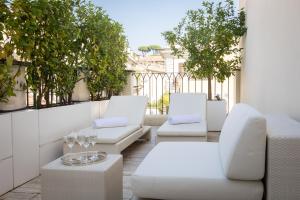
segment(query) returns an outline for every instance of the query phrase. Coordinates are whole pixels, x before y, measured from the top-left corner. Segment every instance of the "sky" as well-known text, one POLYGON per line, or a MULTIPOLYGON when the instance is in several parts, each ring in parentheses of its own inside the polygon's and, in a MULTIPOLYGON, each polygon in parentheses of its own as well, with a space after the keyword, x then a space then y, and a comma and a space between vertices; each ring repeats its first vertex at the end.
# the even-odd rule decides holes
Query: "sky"
POLYGON ((136 52, 139 46, 155 44, 165 47, 167 44, 161 34, 161 33, 165 31, 172 30, 181 20, 185 15, 186 12, 191 9, 197 9, 201 7, 202 0, 91 0, 95 5, 103 8, 111 18, 117 21, 123 25, 129 44, 129 47, 136 52))

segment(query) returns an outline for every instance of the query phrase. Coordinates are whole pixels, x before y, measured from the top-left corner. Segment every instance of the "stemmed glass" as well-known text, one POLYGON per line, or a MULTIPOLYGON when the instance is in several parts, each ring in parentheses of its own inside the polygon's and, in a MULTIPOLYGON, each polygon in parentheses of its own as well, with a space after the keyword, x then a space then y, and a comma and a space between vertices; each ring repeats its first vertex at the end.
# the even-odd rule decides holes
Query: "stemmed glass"
MULTIPOLYGON (((92 147, 94 147, 96 143, 97 138, 97 134, 95 133, 91 133, 89 136, 89 140, 92 147)), ((91 159, 94 161, 96 158, 97 157, 93 154, 95 153, 92 153, 91 159)))
POLYGON ((84 137, 84 140, 83 145, 86 151, 86 156, 85 161, 87 165, 88 159, 88 148, 90 145, 90 140, 88 135, 84 137))
MULTIPOLYGON (((81 135, 80 133, 77 137, 77 142, 80 146, 80 150, 82 153, 82 147, 85 141, 85 137, 86 139, 85 135, 81 133, 81 135)), ((82 160, 82 157, 79 158, 82 160)))
POLYGON ((72 153, 72 149, 74 145, 77 138, 77 136, 73 131, 72 133, 64 137, 64 139, 66 143, 70 150, 70 153, 72 153))

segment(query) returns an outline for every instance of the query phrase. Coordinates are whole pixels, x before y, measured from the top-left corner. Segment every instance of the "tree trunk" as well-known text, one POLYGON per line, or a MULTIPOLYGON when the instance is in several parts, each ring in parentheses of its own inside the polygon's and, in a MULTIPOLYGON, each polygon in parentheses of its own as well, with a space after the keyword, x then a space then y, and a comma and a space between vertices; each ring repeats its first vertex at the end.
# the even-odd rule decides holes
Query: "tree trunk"
POLYGON ((72 102, 72 92, 68 93, 68 104, 71 104, 72 102))
POLYGON ((37 93, 35 92, 33 92, 33 105, 35 109, 39 108, 37 106, 37 93))
POLYGON ((49 107, 50 105, 49 97, 50 95, 48 87, 45 92, 45 96, 43 97, 45 97, 46 107, 49 107))
POLYGON ((208 77, 208 100, 212 100, 212 81, 211 77, 208 77))
POLYGON ((94 97, 93 93, 90 93, 91 99, 91 101, 94 101, 94 97))

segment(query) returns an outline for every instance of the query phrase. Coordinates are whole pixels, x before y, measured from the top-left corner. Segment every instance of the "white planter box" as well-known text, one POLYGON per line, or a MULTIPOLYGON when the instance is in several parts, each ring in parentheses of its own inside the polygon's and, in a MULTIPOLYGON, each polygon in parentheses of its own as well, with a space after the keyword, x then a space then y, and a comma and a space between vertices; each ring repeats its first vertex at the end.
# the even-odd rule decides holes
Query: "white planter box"
POLYGON ((12 119, 13 141, 13 155, 14 177, 14 188, 30 180, 39 175, 39 142, 38 119, 38 110, 27 110, 25 111, 12 112, 12 119))
POLYGON ((42 146, 40 146, 40 168, 52 161, 63 155, 63 140, 61 139, 59 140, 54 142, 48 143, 42 146))
POLYGON ((60 139, 64 136, 68 134, 72 131, 74 131, 90 126, 91 118, 91 114, 90 101, 85 103, 81 103, 73 105, 51 108, 43 109, 39 110, 39 118, 40 140, 40 146, 51 142, 54 142, 60 139))
POLYGON ((11 113, 7 113, 5 114, 1 114, 0 117, 0 156, 0 160, 2 160, 12 156, 12 139, 11 120, 11 113))
POLYGON ((13 173, 12 158, 8 158, 10 159, 1 160, 0 163, 0 196, 5 193, 12 189, 13 189, 13 173))
POLYGON ((77 131, 83 128, 90 126, 92 117, 91 112, 91 102, 85 102, 80 104, 43 109, 39 110, 39 129, 40 139, 39 143, 40 147, 40 166, 52 161, 58 157, 62 155, 62 144, 61 139, 72 131, 77 131))
POLYGON ((10 190, 39 175, 39 171, 40 167, 54 160, 62 155, 63 145, 62 137, 66 135, 73 130, 78 130, 90 126, 93 119, 99 118, 106 109, 107 107, 108 101, 98 101, 94 102, 86 102, 73 105, 37 110, 27 110, 14 112, 10 113, 0 114, 0 195, 10 190))
POLYGON ((207 101, 207 115, 208 131, 221 131, 222 128, 227 115, 227 106, 226 101, 222 100, 223 101, 207 101))

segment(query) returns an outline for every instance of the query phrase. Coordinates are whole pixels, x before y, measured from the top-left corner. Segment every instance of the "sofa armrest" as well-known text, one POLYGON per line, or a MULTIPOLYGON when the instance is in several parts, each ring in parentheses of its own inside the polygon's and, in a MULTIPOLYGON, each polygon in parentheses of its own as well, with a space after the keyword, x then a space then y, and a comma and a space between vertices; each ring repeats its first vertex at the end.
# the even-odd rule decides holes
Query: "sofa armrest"
POLYGON ((266 194, 267 200, 274 200, 287 199, 285 200, 299 199, 300 197, 300 128, 300 123, 292 119, 285 115, 266 115, 267 123, 267 130, 268 134, 267 139, 267 150, 266 183, 266 194))

